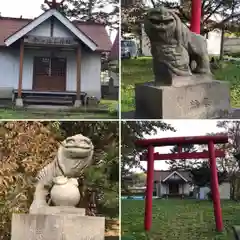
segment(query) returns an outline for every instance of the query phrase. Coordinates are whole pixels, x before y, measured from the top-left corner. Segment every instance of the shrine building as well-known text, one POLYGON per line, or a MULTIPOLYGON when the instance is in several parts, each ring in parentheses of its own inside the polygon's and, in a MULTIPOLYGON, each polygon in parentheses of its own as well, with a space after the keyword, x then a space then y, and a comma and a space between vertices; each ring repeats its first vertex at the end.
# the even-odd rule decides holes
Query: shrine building
POLYGON ((12 99, 17 106, 23 106, 29 101, 39 101, 43 103, 46 101, 54 103, 65 99, 70 99, 71 104, 77 106, 81 105, 86 96, 94 97, 101 100, 101 56, 103 52, 110 52, 112 45, 104 24, 80 21, 71 21, 61 14, 56 7, 50 4, 50 9, 34 19, 0 17, 0 91, 6 89, 12 92, 12 99))

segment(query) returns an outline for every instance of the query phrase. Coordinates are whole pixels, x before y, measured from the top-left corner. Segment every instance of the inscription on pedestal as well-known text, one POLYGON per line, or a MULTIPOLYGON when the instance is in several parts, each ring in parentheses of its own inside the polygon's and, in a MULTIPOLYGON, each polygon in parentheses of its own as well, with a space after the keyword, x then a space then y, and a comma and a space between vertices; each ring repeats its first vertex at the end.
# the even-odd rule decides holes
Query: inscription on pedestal
POLYGON ((205 97, 201 103, 199 100, 191 100, 190 103, 190 110, 192 109, 196 109, 201 107, 205 107, 206 108, 212 105, 212 103, 209 99, 205 97))

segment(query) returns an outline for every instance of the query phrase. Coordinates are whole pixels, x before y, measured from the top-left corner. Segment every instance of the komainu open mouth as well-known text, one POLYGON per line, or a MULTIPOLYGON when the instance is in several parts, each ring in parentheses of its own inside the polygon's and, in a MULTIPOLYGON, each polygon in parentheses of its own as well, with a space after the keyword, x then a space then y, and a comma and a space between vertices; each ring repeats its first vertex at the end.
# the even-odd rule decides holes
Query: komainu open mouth
POLYGON ((152 24, 157 25, 163 25, 161 24, 168 25, 170 23, 171 23, 175 20, 173 19, 160 19, 162 20, 154 18, 150 18, 149 20, 152 24))

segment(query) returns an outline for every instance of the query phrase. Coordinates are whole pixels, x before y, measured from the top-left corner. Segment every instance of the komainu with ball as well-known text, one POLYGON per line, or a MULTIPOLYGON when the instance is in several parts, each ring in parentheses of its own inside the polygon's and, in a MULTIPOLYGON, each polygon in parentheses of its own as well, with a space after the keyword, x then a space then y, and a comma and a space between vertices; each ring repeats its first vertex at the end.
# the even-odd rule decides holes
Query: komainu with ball
POLYGON ((144 23, 145 31, 150 41, 151 47, 151 51, 153 58, 153 67, 156 85, 172 85, 172 77, 184 76, 192 76, 192 74, 211 75, 209 60, 206 41, 204 37, 190 31, 187 26, 183 24, 178 16, 173 11, 169 10, 162 6, 159 8, 150 9, 146 14, 144 23), (196 63, 196 67, 192 70, 190 66, 193 61, 196 63))
MULTIPOLYGON (((68 205, 78 199, 78 194, 74 192, 78 184, 76 179, 80 177, 84 169, 91 165, 93 161, 93 153, 94 147, 90 139, 80 134, 73 136, 69 137, 62 142, 58 150, 55 160, 49 164, 44 167, 39 173, 37 177, 37 181, 35 193, 33 202, 30 208, 30 212, 35 214, 40 212, 42 207, 50 206, 48 201, 47 203, 47 196, 51 191, 55 199, 56 200, 52 202, 63 202, 63 198, 67 198, 61 192, 56 189, 66 189, 62 191, 66 191, 69 190, 69 196, 66 196, 70 199, 65 199, 66 205, 68 205)), ((78 203, 72 204, 74 205, 78 203)))

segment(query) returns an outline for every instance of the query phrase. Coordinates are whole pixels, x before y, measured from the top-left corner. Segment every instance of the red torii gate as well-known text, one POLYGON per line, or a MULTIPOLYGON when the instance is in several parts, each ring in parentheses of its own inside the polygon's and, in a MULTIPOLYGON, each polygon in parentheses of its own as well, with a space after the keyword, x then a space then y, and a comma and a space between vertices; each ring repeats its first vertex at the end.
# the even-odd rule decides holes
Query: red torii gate
POLYGON ((152 223, 152 200, 154 177, 154 160, 164 160, 171 159, 169 160, 184 159, 209 158, 209 160, 211 171, 211 187, 215 219, 216 229, 219 233, 223 231, 222 211, 221 212, 220 198, 218 186, 218 177, 216 163, 216 157, 224 157, 226 153, 222 150, 214 150, 214 144, 224 143, 228 142, 228 135, 219 135, 217 136, 204 136, 182 137, 167 138, 151 139, 146 139, 138 140, 134 143, 138 146, 148 149, 147 156, 147 180, 146 189, 145 212, 145 217, 144 222, 145 230, 148 231, 150 230, 152 223), (208 145, 208 151, 187 153, 189 152, 182 152, 182 146, 187 144, 197 144, 201 145, 206 144, 208 145), (164 154, 154 153, 154 147, 170 146, 178 145, 178 153, 164 154))
POLYGON ((191 31, 196 33, 199 34, 200 34, 201 20, 202 5, 202 1, 200 0, 192 0, 191 14, 191 18, 190 29, 191 31))

